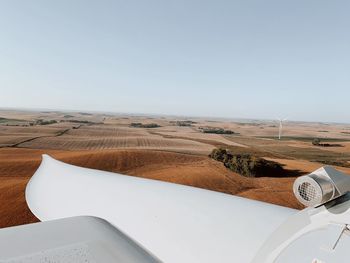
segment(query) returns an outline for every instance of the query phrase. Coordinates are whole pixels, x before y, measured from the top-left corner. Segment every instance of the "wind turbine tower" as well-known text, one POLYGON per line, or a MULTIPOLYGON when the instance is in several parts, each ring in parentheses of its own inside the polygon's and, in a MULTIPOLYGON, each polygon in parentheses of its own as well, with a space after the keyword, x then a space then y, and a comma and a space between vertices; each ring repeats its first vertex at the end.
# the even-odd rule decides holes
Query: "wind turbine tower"
POLYGON ((279 133, 278 138, 280 141, 282 136, 283 122, 287 120, 288 119, 278 119, 279 123, 279 133))

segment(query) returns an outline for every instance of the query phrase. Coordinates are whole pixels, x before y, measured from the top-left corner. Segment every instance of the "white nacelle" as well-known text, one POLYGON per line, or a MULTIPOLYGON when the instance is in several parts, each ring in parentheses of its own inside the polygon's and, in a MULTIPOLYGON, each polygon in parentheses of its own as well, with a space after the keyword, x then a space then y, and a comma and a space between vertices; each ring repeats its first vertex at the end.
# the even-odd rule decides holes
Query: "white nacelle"
POLYGON ((315 207, 335 199, 341 196, 346 194, 350 189, 350 177, 345 174, 340 172, 330 166, 326 166, 319 169, 308 175, 302 176, 296 179, 293 186, 293 190, 296 197, 300 202, 306 206, 311 206, 315 207))

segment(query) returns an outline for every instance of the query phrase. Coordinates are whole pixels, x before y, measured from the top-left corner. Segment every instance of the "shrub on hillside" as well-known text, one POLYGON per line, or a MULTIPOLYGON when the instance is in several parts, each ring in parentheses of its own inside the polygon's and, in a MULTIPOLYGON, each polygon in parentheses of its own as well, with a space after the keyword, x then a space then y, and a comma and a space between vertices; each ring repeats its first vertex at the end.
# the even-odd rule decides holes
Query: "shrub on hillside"
POLYGON ((36 120, 35 124, 38 125, 46 125, 55 124, 58 122, 55 120, 47 120, 39 119, 37 120, 36 120))
POLYGON ((234 131, 230 130, 226 130, 222 128, 212 127, 201 127, 199 128, 202 133, 206 133, 219 134, 237 134, 234 131))
POLYGON ((316 146, 325 147, 343 147, 343 145, 339 144, 331 143, 333 144, 327 143, 322 143, 320 139, 319 138, 315 138, 314 140, 313 138, 312 145, 316 146))
POLYGON ((320 141, 321 142, 319 138, 314 138, 312 142, 312 144, 316 146, 320 145, 320 141))
POLYGON ((131 123, 130 126, 136 128, 156 128, 161 127, 161 126, 155 123, 146 124, 140 123, 131 123))
POLYGON ((230 153, 224 149, 214 149, 209 156, 214 159, 221 162, 229 169, 244 176, 248 177, 279 176, 283 174, 284 170, 282 166, 278 163, 261 158, 253 156, 249 154, 238 154, 234 155, 230 153))

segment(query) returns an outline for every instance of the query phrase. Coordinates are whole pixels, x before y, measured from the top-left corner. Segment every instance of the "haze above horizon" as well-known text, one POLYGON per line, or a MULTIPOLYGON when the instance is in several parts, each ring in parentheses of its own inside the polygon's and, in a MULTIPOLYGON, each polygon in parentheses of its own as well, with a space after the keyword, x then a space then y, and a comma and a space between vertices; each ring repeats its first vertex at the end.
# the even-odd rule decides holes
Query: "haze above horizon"
POLYGON ((95 1, 47 1, 41 0, 25 1, 13 0, 2 3, 0 10, 0 107, 67 109, 78 110, 234 118, 272 119, 283 116, 295 120, 333 122, 350 122, 348 98, 350 94, 350 33, 350 1, 301 1, 254 0, 248 1, 95 1))

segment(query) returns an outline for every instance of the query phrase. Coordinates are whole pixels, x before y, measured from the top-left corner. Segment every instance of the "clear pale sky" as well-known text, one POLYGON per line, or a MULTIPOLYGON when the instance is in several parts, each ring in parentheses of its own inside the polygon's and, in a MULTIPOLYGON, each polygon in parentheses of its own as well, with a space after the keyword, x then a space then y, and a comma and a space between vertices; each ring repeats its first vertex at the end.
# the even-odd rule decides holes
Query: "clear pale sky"
POLYGON ((0 2, 0 107, 39 108, 184 115, 237 118, 269 118, 284 117, 295 120, 350 122, 350 1, 326 0, 240 0, 214 1, 192 0, 160 1, 146 0, 135 1, 31 0, 5 0, 0 2))

